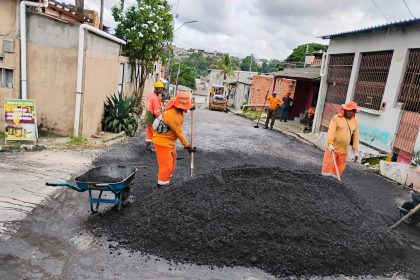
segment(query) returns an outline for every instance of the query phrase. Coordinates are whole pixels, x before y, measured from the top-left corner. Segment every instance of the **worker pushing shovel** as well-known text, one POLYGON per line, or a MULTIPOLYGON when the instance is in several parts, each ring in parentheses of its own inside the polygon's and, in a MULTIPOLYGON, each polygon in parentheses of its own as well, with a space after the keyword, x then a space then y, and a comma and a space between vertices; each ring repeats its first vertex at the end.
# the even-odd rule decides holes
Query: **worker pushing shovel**
POLYGON ((324 155, 322 167, 322 174, 326 176, 332 176, 341 181, 341 177, 346 167, 349 149, 349 146, 351 146, 355 155, 355 161, 357 161, 358 148, 359 144, 358 127, 358 123, 355 117, 355 114, 360 111, 355 102, 349 102, 342 105, 341 112, 338 114, 333 116, 330 122, 327 137, 326 149, 324 155))
MULTIPOLYGON (((196 148, 188 141, 183 132, 184 117, 188 110, 194 110, 195 107, 188 92, 180 91, 175 98, 169 101, 165 107, 165 110, 161 117, 157 118, 153 123, 153 127, 155 131, 153 135, 153 142, 156 152, 159 171, 158 172, 158 179, 157 188, 161 188, 161 187, 169 184, 176 166, 176 142, 178 138, 184 147, 191 154, 196 152, 196 148)), ((192 161, 191 167, 193 167, 193 157, 191 157, 192 161)))

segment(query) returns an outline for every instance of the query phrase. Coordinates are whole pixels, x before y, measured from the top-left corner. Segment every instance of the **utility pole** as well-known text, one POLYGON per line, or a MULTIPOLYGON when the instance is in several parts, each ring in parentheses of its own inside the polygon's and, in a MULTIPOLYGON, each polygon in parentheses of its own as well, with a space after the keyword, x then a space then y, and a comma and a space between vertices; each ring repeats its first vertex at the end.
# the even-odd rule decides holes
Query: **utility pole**
POLYGON ((252 52, 250 58, 250 62, 249 71, 248 80, 251 81, 251 78, 250 78, 252 66, 253 55, 252 52))
POLYGON ((178 61, 178 69, 176 79, 176 84, 175 89, 174 96, 175 98, 177 94, 178 82, 180 71, 180 64, 178 61))
POLYGON ((101 0, 100 15, 100 27, 99 25, 100 30, 103 30, 103 14, 104 4, 104 0, 101 0))
POLYGON ((121 10, 124 10, 124 0, 121 0, 121 10))
POLYGON ((306 56, 308 52, 308 48, 309 44, 308 45, 307 43, 306 48, 304 59, 304 69, 306 66, 306 56))

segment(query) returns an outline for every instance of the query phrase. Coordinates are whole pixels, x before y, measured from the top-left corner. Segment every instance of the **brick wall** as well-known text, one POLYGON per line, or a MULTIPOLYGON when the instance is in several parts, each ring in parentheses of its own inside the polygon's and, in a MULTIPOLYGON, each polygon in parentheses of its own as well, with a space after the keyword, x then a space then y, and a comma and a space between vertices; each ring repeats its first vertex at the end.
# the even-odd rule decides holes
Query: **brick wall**
POLYGON ((271 76, 261 75, 257 75, 252 78, 252 84, 251 91, 248 102, 248 105, 260 105, 264 104, 265 96, 267 95, 267 91, 269 91, 269 95, 271 93, 273 86, 273 82, 274 78, 271 76))
POLYGON ((280 97, 284 97, 287 92, 290 92, 291 99, 292 97, 293 99, 296 85, 296 80, 287 79, 281 78, 280 78, 276 80, 275 90, 274 90, 279 96, 280 97))

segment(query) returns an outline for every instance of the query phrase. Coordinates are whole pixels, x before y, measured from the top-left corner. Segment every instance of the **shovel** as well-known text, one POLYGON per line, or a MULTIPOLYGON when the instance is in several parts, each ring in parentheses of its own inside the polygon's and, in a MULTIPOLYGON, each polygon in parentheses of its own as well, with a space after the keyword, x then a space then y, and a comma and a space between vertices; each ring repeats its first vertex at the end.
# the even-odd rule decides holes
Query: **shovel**
POLYGON ((341 181, 341 178, 339 174, 338 168, 335 157, 334 152, 335 151, 331 151, 332 156, 333 160, 333 162, 335 169, 337 177, 338 180, 341 181))
POLYGON ((260 114, 257 124, 253 127, 255 128, 259 128, 259 125, 261 118, 263 110, 264 110, 267 99, 268 94, 270 90, 271 86, 270 87, 267 91, 265 98, 264 104, 260 112, 260 114))

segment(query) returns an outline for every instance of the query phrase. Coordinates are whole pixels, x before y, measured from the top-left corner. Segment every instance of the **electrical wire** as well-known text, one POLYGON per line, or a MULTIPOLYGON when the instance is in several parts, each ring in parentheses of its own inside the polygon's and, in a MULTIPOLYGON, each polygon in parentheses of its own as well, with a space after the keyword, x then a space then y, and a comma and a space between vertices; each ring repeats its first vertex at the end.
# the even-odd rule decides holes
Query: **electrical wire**
POLYGON ((375 6, 381 14, 386 20, 388 23, 389 21, 385 14, 384 13, 377 4, 374 0, 371 0, 371 1, 375 6))
POLYGON ((403 0, 402 1, 405 5, 410 14, 413 18, 416 18, 413 14, 406 2, 407 1, 403 0))

